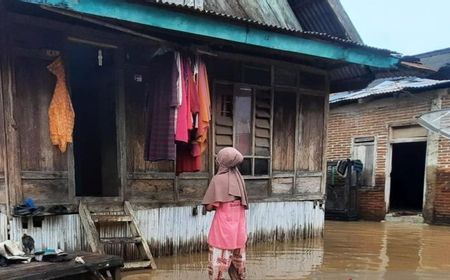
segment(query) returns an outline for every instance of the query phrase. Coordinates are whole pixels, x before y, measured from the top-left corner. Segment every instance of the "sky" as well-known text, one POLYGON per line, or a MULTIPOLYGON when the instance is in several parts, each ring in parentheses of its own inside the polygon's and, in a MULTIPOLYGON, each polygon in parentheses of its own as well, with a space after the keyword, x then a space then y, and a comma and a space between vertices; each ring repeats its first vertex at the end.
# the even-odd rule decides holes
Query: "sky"
POLYGON ((358 31, 363 41, 366 45, 383 48, 398 52, 404 55, 412 55, 450 47, 450 0, 340 0, 354 25, 358 31))

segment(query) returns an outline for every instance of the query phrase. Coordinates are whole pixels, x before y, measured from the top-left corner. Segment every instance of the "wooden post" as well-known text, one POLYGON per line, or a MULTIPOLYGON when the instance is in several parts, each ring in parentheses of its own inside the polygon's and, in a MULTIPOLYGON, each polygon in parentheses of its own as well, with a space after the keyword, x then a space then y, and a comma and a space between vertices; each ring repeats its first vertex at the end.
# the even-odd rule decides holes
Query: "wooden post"
MULTIPOLYGON (((3 84, 2 71, 0 71, 0 144, 2 148, 0 151, 1 155, 0 155, 3 160, 3 165, 4 169, 0 171, 3 171, 6 191, 5 190, 6 200, 6 212, 8 216, 10 210, 9 203, 8 176, 6 160, 6 134, 5 121, 3 99, 4 92, 3 88, 3 84)), ((4 18, 5 14, 1 4, 0 2, 0 53, 7 51, 3 47, 5 43, 5 39, 6 30, 4 30, 4 18)), ((3 57, 0 56, 0 65, 2 65, 3 57)))
POLYGON ((3 29, 0 33, 0 74, 4 114, 5 138, 5 161, 6 165, 5 180, 9 197, 9 205, 15 205, 19 203, 23 200, 21 180, 20 153, 18 141, 18 128, 14 116, 14 106, 15 84, 13 59, 11 56, 11 45, 9 35, 6 31, 11 29, 11 26, 8 26, 7 19, 2 15, 0 18, 0 25, 3 29))
POLYGON ((112 279, 115 280, 120 280, 121 278, 121 272, 120 268, 117 267, 113 269, 112 272, 112 279))
POLYGON ((123 54, 122 49, 120 49, 115 52, 115 57, 117 65, 116 76, 118 82, 117 87, 117 94, 116 115, 117 133, 117 137, 118 165, 118 173, 120 177, 121 186, 119 191, 119 195, 126 201, 127 175, 127 155, 126 122, 125 87, 125 77, 123 54))
POLYGON ((321 190, 321 194, 325 197, 326 197, 326 193, 327 161, 327 157, 326 153, 327 149, 328 125, 329 113, 329 94, 330 86, 329 77, 327 74, 326 79, 326 94, 324 100, 324 119, 323 130, 322 151, 322 171, 321 190))
POLYGON ((301 102, 302 102, 301 98, 300 91, 296 90, 296 107, 295 124, 295 128, 294 155, 294 169, 293 186, 291 192, 294 196, 297 192, 297 184, 298 158, 299 152, 298 154, 299 143, 300 139, 299 138, 301 134, 300 131, 302 121, 301 112, 301 102))

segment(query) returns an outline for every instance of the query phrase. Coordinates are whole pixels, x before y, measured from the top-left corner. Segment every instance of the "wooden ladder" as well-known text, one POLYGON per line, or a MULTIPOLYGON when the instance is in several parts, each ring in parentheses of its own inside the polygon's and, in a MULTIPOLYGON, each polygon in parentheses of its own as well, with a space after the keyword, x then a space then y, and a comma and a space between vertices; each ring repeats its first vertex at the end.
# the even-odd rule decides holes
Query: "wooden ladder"
POLYGON ((127 243, 135 244, 137 246, 141 260, 137 261, 125 262, 124 269, 133 269, 148 268, 155 269, 157 268, 150 250, 149 246, 138 225, 136 217, 131 205, 128 201, 124 201, 124 209, 123 214, 116 215, 96 213, 91 213, 86 205, 80 201, 79 208, 79 214, 87 239, 89 245, 92 251, 96 253, 105 254, 104 244, 122 244, 123 247, 127 243), (122 223, 126 223, 132 236, 120 237, 115 237, 101 238, 97 229, 103 224, 119 224, 122 223))

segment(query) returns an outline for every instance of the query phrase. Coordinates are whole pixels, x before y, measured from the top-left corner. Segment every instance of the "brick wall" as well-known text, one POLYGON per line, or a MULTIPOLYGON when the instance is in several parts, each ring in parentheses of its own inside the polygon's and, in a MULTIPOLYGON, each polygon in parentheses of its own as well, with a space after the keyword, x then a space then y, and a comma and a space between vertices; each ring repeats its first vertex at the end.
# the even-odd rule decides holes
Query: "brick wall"
MULTIPOLYGON (((388 97, 380 99, 368 101, 360 104, 356 103, 345 105, 335 106, 331 106, 329 118, 328 131, 327 160, 337 160, 351 157, 352 137, 375 136, 376 142, 375 186, 362 188, 359 193, 360 214, 363 219, 380 220, 384 218, 385 214, 385 200, 384 196, 386 159, 389 146, 389 124, 414 121, 417 116, 429 111, 431 105, 431 101, 435 94, 434 92, 411 95, 405 94, 398 97, 388 97)), ((448 169, 445 170, 450 177, 450 142, 446 141, 441 142, 449 147, 445 160, 448 160, 448 169)), ((450 199, 445 201, 449 207, 444 209, 439 208, 440 213, 444 215, 450 214, 450 199)), ((450 182, 449 185, 449 197, 450 195, 450 182)), ((444 170, 440 173, 444 174, 444 170)))
MULTIPOLYGON (((434 208, 434 217, 433 222, 438 223, 443 223, 450 224, 450 141, 447 139, 442 137, 439 139, 439 143, 438 166, 436 172, 436 184, 434 190, 435 199, 434 208)), ((442 108, 450 108, 450 97, 447 96, 442 99, 442 108)))

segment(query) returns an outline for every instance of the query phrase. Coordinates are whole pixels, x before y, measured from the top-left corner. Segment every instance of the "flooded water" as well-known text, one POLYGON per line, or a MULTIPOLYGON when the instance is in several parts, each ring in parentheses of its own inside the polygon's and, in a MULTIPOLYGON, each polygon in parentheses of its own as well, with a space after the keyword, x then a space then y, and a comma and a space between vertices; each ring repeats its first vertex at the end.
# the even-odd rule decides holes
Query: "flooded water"
MULTIPOLYGON (((423 224, 359 222, 327 222, 323 240, 314 240, 256 245, 248 249, 248 258, 247 267, 249 279, 359 279, 450 279, 450 227, 431 226, 423 224)), ((192 255, 158 258, 156 261, 159 269, 154 271, 141 271, 125 273, 123 280, 144 280, 183 279, 190 280, 207 279, 207 253, 200 253, 192 255)))

